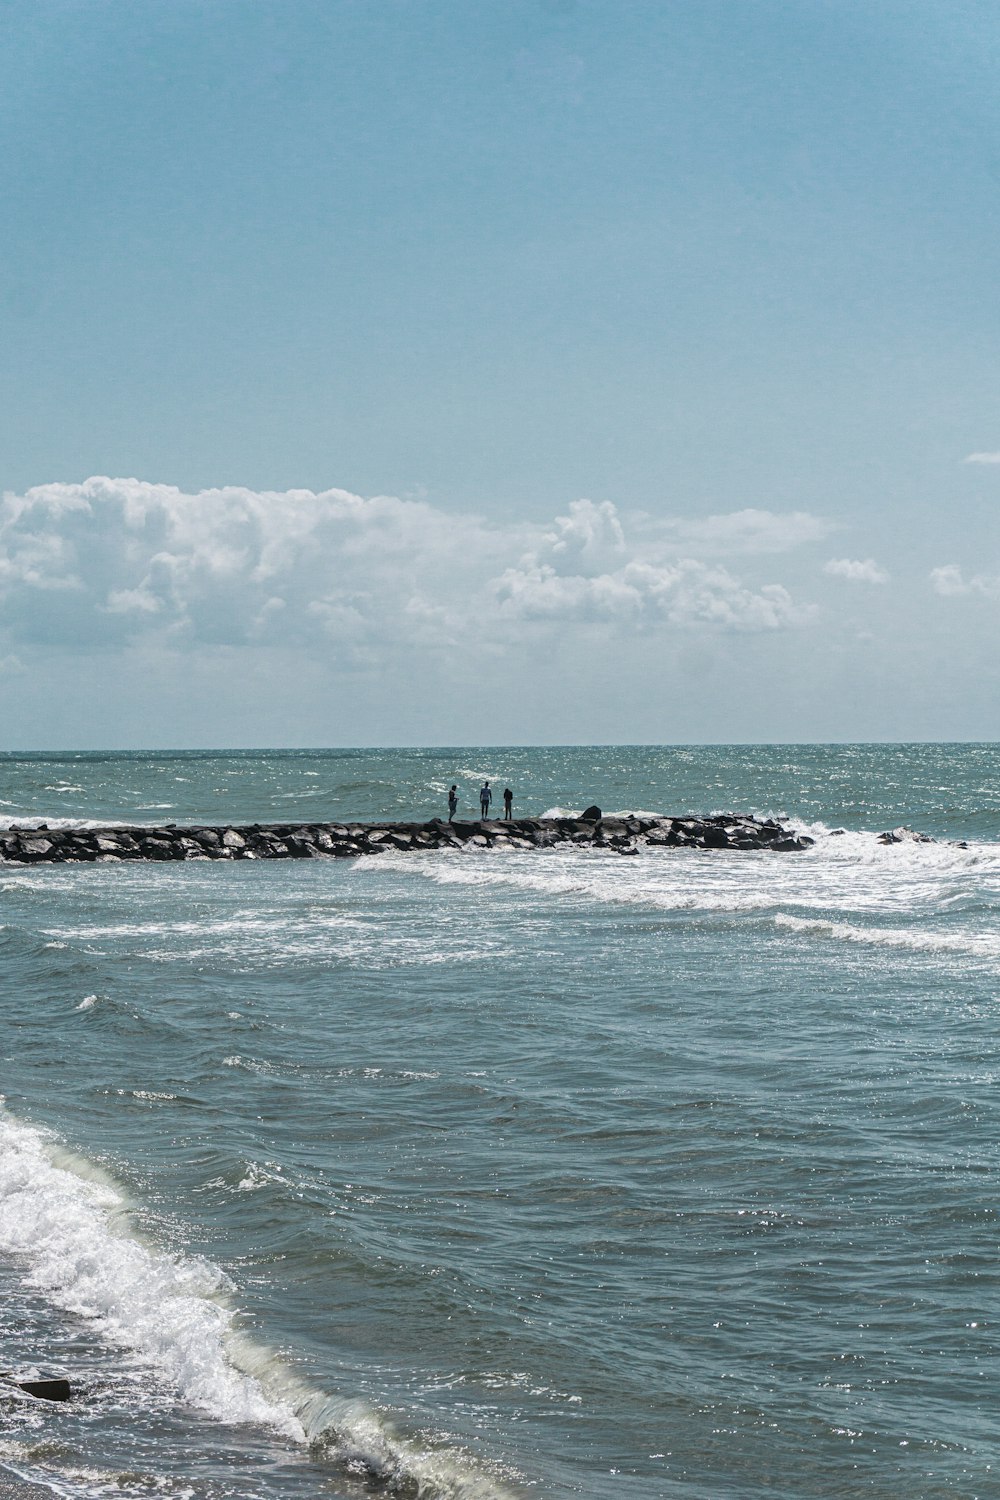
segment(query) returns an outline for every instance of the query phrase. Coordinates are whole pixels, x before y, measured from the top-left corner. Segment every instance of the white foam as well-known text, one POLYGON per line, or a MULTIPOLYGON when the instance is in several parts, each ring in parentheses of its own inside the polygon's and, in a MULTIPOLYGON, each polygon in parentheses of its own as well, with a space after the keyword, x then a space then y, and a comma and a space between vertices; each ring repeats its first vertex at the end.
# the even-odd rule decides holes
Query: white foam
POLYGON ((987 958, 1000 957, 1000 935, 966 932, 945 933, 922 929, 899 929, 877 928, 819 918, 800 918, 780 912, 774 919, 777 926, 805 934, 916 952, 964 953, 987 958))
MULTIPOLYGON (((738 885, 731 883, 713 888, 710 879, 699 879, 690 866, 665 865, 660 851, 644 852, 626 862, 616 853, 559 848, 547 852, 535 851, 523 861, 514 852, 497 857, 496 851, 467 850, 461 860, 453 859, 448 851, 421 861, 418 869, 407 854, 385 856, 372 864, 379 873, 411 871, 441 884, 480 887, 504 886, 548 896, 580 896, 614 904, 649 905, 662 910, 736 912, 773 908, 778 898, 759 883, 738 885)), ((714 860, 714 855, 701 855, 702 860, 714 860)), ((367 864, 361 873, 368 874, 367 864)))
MULTIPOLYGON (((269 1350, 235 1330, 230 1282, 223 1271, 206 1258, 170 1255, 136 1235, 130 1207, 119 1186, 91 1162, 61 1147, 51 1135, 20 1122, 6 1110, 0 1097, 0 1250, 23 1261, 28 1282, 56 1305, 95 1323, 106 1340, 138 1353, 153 1373, 188 1402, 222 1423, 259 1425, 367 1476, 432 1500, 504 1500, 510 1493, 499 1478, 480 1469, 458 1446, 423 1445, 399 1434, 365 1402, 342 1398, 308 1387, 269 1350)), ((250 1170, 240 1189, 258 1185, 250 1170)))
POLYGON ((53 815, 42 812, 20 810, 22 811, 5 813, 0 817, 0 830, 9 831, 13 826, 25 831, 35 832, 43 822, 51 830, 68 829, 82 829, 106 827, 115 820, 109 819, 101 820, 72 816, 53 815))
POLYGON ((266 1164, 262 1166, 252 1161, 246 1164, 245 1173, 242 1179, 236 1184, 236 1190, 240 1192, 247 1192, 254 1191, 272 1184, 284 1184, 284 1179, 281 1174, 281 1168, 266 1164))
POLYGON ((872 832, 834 836, 820 824, 811 826, 815 847, 798 853, 704 851, 645 848, 628 861, 611 852, 561 847, 498 859, 494 851, 469 850, 458 860, 443 852, 409 864, 406 855, 388 855, 362 870, 374 876, 407 870, 441 884, 486 889, 499 886, 544 898, 572 898, 678 913, 709 914, 770 921, 787 930, 914 952, 947 953, 991 960, 1000 954, 1000 845, 905 842, 883 846, 872 832))
POLYGON ((140 1352, 185 1399, 223 1422, 265 1425, 302 1442, 306 1436, 293 1410, 267 1398, 258 1382, 237 1370, 226 1357, 225 1336, 235 1313, 227 1301, 228 1282, 223 1272, 206 1259, 175 1257, 142 1243, 131 1231, 128 1208, 119 1190, 101 1172, 3 1111, 0 1115, 0 1249, 28 1260, 28 1282, 48 1295, 57 1305, 97 1323, 108 1340, 140 1352))

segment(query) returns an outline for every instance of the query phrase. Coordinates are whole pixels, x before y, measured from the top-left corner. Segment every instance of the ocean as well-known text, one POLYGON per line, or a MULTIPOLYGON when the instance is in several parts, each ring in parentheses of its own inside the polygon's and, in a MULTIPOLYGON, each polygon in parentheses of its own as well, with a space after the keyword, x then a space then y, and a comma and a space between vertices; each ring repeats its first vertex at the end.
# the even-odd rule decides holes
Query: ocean
POLYGON ((920 745, 527 748, 0 755, 0 823, 303 821, 446 816, 446 787, 457 781, 467 817, 482 778, 513 788, 515 816, 600 805, 607 812, 774 814, 817 839, 803 854, 647 849, 626 860, 605 850, 449 851, 336 861, 0 866, 0 1370, 66 1372, 78 1393, 69 1406, 41 1404, 0 1382, 0 1476, 66 1497, 471 1500, 912 1496, 998 1497, 1000 1034, 1000 746, 920 745), (936 840, 880 845, 878 833, 905 824, 936 840))

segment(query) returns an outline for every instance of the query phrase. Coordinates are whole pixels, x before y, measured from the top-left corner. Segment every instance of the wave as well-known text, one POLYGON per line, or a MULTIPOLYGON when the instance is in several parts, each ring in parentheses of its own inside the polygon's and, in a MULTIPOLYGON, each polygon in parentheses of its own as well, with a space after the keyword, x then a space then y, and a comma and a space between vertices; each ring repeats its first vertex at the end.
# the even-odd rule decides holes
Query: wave
POLYGON ((1000 957, 1000 935, 981 933, 944 933, 923 929, 891 929, 871 927, 824 918, 802 918, 779 912, 774 919, 776 926, 807 935, 917 952, 970 954, 985 958, 1000 957))
MULTIPOLYGON (((617 854, 593 851, 559 849, 531 855, 526 861, 518 851, 478 851, 454 855, 450 850, 426 856, 417 864, 409 854, 388 855, 370 863, 373 876, 412 871, 439 884, 488 887, 500 885, 548 896, 578 896, 613 904, 644 905, 671 911, 751 912, 774 907, 778 898, 761 887, 760 883, 737 890, 732 888, 714 894, 701 887, 693 888, 687 883, 664 887, 644 877, 659 875, 660 851, 643 851, 637 859, 629 860, 627 877, 623 872, 624 863, 617 854)), ((698 851, 697 858, 712 860, 716 856, 698 851)), ((370 867, 366 864, 359 874, 368 875, 370 867)))
MULTIPOLYGON (((114 822, 122 822, 127 820, 110 818, 98 819, 50 814, 43 812, 22 810, 18 811, 4 812, 0 817, 0 831, 6 831, 14 827, 36 829, 43 823, 50 829, 74 829, 103 828, 114 822)), ((138 826, 140 820, 135 820, 134 826, 138 826)))
POLYGON ((132 1209, 118 1186, 92 1162, 62 1147, 54 1137, 13 1117, 0 1102, 0 1250, 24 1263, 29 1284, 57 1306, 92 1322, 107 1341, 138 1353, 153 1373, 183 1399, 221 1423, 259 1426, 294 1444, 307 1446, 313 1455, 389 1488, 438 1500, 504 1500, 511 1492, 453 1444, 429 1447, 397 1433, 382 1416, 360 1400, 340 1397, 308 1386, 270 1350, 239 1333, 231 1297, 233 1285, 222 1269, 204 1257, 169 1254, 139 1237, 134 1230, 132 1209))
POLYGON ((710 851, 644 849, 626 862, 612 852, 559 848, 522 857, 517 851, 466 851, 459 857, 444 851, 414 862, 408 854, 390 855, 371 865, 372 877, 408 871, 439 884, 484 890, 500 887, 529 896, 642 908, 667 914, 772 924, 785 930, 913 952, 959 954, 988 960, 1000 956, 1000 846, 923 843, 879 844, 873 833, 836 836, 815 824, 809 829, 818 842, 811 850, 797 854, 740 853, 729 856, 710 851))

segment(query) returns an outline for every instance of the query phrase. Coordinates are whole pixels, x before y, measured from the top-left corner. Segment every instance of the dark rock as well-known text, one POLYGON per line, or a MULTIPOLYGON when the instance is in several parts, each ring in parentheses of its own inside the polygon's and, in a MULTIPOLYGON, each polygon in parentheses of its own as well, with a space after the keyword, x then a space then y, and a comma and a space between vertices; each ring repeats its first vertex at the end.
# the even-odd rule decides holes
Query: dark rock
POLYGON ((27 861, 40 861, 49 857, 55 847, 51 841, 46 838, 31 837, 22 835, 19 840, 17 846, 21 858, 27 861))
POLYGON ((181 857, 181 853, 174 844, 163 839, 150 837, 142 840, 142 852, 144 857, 148 859, 168 860, 181 857))
MULTIPOLYGON (((808 835, 797 834, 772 819, 761 822, 745 815, 713 814, 702 818, 657 816, 603 817, 595 806, 581 817, 445 823, 441 820, 355 824, 280 824, 207 827, 106 827, 98 829, 49 830, 9 828, 0 832, 0 859, 12 863, 116 861, 142 859, 164 860, 358 857, 392 851, 417 853, 472 846, 516 850, 574 845, 634 854, 637 844, 653 847, 747 850, 804 850, 814 842, 808 835)), ((881 835, 882 842, 926 841, 926 837, 903 828, 881 835)))
POLYGON ((289 855, 294 858, 311 858, 320 857, 319 852, 308 839, 295 835, 290 835, 286 841, 289 855))
POLYGON ((930 836, 918 833, 905 826, 901 826, 890 831, 881 833, 876 840, 881 844, 896 844, 904 842, 915 842, 926 843, 935 842, 930 836))
POLYGON ((596 805, 591 805, 582 812, 581 817, 581 821, 593 823, 600 822, 602 817, 602 810, 596 805))
POLYGON ((69 1401, 72 1397, 72 1391, 68 1379, 62 1378, 37 1378, 39 1379, 19 1380, 13 1382, 23 1391, 39 1399, 60 1402, 69 1401))

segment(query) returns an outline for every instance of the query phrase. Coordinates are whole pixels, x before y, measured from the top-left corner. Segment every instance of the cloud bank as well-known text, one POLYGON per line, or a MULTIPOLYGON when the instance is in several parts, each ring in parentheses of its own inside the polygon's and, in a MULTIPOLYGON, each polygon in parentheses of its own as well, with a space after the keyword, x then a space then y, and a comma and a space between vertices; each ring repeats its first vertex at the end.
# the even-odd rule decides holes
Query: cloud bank
POLYGON ((850 582, 861 582, 879 585, 889 582, 889 573, 870 558, 862 560, 844 558, 829 560, 824 566, 824 571, 828 576, 838 577, 850 582))
POLYGON ((0 618, 8 642, 91 649, 149 642, 181 651, 197 646, 258 644, 321 650, 370 660, 394 646, 430 649, 524 640, 562 622, 624 633, 657 631, 772 632, 801 627, 814 613, 777 581, 749 582, 710 557, 711 552, 750 555, 780 551, 827 534, 820 518, 748 510, 695 522, 626 517, 608 502, 576 501, 546 525, 518 521, 503 527, 475 515, 448 513, 422 500, 358 496, 343 490, 267 492, 229 486, 190 494, 168 485, 97 477, 78 484, 52 484, 5 496, 0 506, 0 618))
POLYGON ((932 587, 937 594, 943 597, 958 597, 974 595, 997 596, 1000 592, 1000 577, 981 574, 976 574, 966 579, 961 568, 955 563, 932 569, 930 576, 932 587))

